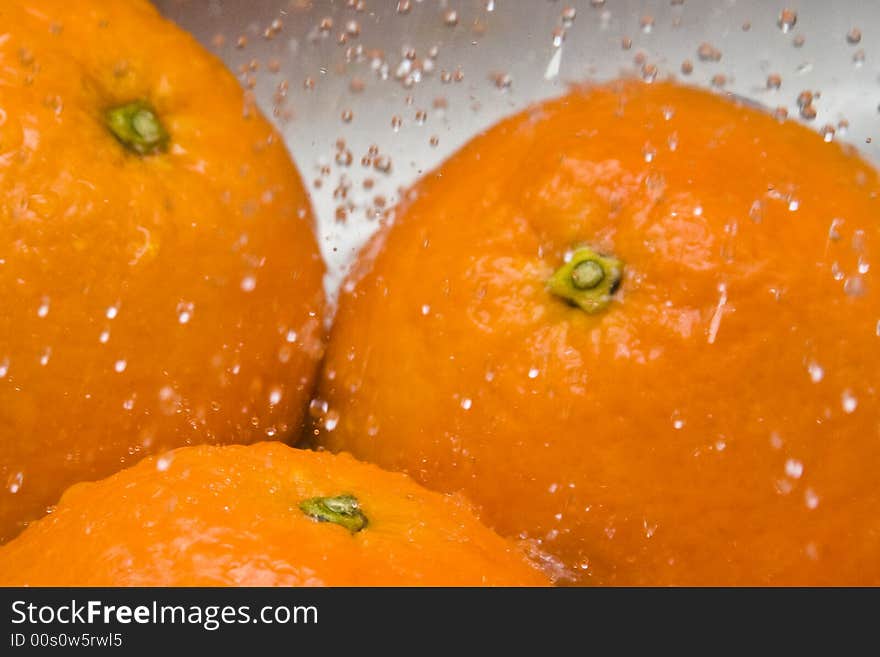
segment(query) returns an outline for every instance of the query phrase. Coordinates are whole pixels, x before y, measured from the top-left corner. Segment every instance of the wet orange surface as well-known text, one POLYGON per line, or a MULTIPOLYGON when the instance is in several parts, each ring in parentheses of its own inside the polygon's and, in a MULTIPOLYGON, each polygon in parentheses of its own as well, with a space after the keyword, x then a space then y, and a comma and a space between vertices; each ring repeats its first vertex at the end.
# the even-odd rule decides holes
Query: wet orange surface
POLYGON ((467 493, 501 534, 525 537, 549 556, 547 563, 559 582, 587 584, 880 584, 880 496, 875 468, 880 459, 877 373, 880 368, 880 292, 874 281, 880 226, 878 174, 853 153, 805 129, 705 92, 668 84, 631 81, 573 92, 500 123, 418 184, 398 211, 396 224, 368 245, 341 300, 319 392, 329 409, 317 423, 319 443, 406 472, 433 488, 467 493), (550 292, 547 281, 582 244, 623 261, 622 281, 606 307, 593 315, 550 292))
POLYGON ((157 449, 189 443, 287 438, 299 428, 321 350, 322 277, 324 269, 314 240, 308 200, 279 136, 245 99, 235 79, 191 38, 161 18, 147 1, 4 0, 0 5, 0 331, 0 538, 10 538, 25 520, 40 516, 71 482, 105 476, 157 449), (107 124, 106 111, 134 100, 150 104, 170 137, 165 148, 138 155, 115 138, 107 124))
POLYGON ((547 580, 512 546, 479 523, 464 501, 424 490, 400 474, 388 473, 346 457, 295 450, 275 442, 249 446, 184 448, 150 459, 100 482, 79 484, 68 490, 52 515, 31 525, 19 538, 0 548, 0 585, 248 585, 257 586, 280 585, 547 585, 547 580), (338 496, 344 492, 355 496, 363 520, 357 532, 333 522, 317 522, 298 507, 315 496, 338 496))

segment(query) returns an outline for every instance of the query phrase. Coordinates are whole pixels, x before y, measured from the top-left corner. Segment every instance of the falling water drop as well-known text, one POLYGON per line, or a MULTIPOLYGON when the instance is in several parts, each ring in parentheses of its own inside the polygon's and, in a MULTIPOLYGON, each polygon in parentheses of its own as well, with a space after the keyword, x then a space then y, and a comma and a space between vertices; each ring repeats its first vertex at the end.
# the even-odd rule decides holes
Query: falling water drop
POLYGON ((851 391, 848 389, 841 394, 841 402, 844 413, 851 414, 856 410, 858 404, 858 400, 851 391))
POLYGON ((802 476, 804 468, 802 462, 796 459, 790 458, 785 461, 785 472, 787 476, 794 479, 798 479, 802 476))
POLYGON ((862 38, 862 34, 860 29, 856 27, 852 27, 846 35, 846 39, 849 44, 854 45, 858 44, 862 38))
POLYGON ((797 14, 793 9, 786 8, 781 11, 777 21, 777 26, 781 29, 783 33, 787 33, 796 25, 797 19, 797 14))

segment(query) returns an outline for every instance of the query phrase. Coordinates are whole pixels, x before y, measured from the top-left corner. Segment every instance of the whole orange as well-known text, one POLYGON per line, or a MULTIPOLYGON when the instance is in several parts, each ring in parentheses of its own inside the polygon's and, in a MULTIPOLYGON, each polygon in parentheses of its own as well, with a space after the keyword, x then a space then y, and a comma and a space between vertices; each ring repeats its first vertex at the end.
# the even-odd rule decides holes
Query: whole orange
POLYGON ((878 174, 855 153, 800 127, 710 93, 665 83, 622 82, 578 90, 509 118, 478 138, 408 192, 392 226, 367 246, 342 297, 321 380, 321 398, 329 408, 316 428, 320 444, 408 473, 431 488, 465 492, 499 533, 530 539, 557 558, 559 581, 586 584, 880 584, 880 496, 875 469, 880 456, 877 372, 880 368, 880 287, 876 283, 880 207, 878 174))
POLYGON ((0 539, 14 535, 25 521, 41 515, 72 482, 106 476, 147 453, 192 442, 250 441, 285 437, 299 431, 322 349, 323 267, 314 237, 309 201, 277 132, 258 114, 224 66, 142 0, 3 0, 0 9, 0 253, 0 539))
POLYGON ((0 585, 108 586, 321 585, 339 586, 434 585, 547 585, 547 580, 511 545, 481 524, 464 501, 422 489, 404 475, 385 472, 351 458, 292 449, 280 443, 262 443, 250 446, 191 446, 147 459, 98 483, 79 483, 67 491, 52 514, 30 525, 19 537, 0 548, 0 585))

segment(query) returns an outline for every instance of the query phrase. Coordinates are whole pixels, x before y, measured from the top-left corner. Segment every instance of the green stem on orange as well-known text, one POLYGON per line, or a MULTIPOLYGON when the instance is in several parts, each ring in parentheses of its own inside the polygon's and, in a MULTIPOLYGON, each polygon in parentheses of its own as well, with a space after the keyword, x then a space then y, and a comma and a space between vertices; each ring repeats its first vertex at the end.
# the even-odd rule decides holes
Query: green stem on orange
POLYGON ((308 499, 300 503, 299 507, 301 511, 310 517, 320 522, 331 522, 339 525, 347 529, 353 534, 359 532, 367 526, 369 520, 361 510, 358 499, 350 493, 344 493, 334 497, 317 497, 308 499))
POLYGON ((165 150, 169 140, 169 136, 152 106, 144 101, 138 100, 126 104, 111 108, 105 112, 105 120, 110 131, 126 148, 140 155, 151 155, 165 150))
POLYGON ((598 313, 607 308, 622 279, 623 262, 612 256, 604 256, 587 247, 581 247, 573 253, 571 259, 556 270, 547 282, 549 291, 590 314, 598 313))

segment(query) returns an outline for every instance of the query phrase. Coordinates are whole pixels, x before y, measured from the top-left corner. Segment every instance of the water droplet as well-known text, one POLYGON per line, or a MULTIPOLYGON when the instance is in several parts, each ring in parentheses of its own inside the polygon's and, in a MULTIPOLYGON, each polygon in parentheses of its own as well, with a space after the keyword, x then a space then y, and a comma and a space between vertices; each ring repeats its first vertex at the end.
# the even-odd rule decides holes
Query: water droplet
POLYGON ((158 392, 159 406, 162 413, 166 415, 172 415, 178 412, 181 401, 180 397, 171 386, 166 385, 160 388, 158 392))
POLYGON ((711 79, 710 82, 713 87, 720 88, 724 87, 727 83, 727 76, 724 74, 714 74, 711 79))
POLYGON ((682 63, 680 68, 681 72, 685 75, 690 75, 693 71, 693 64, 691 60, 685 59, 682 63))
POLYGON ((761 223, 763 216, 763 203, 759 200, 755 200, 750 207, 749 212, 749 216, 752 221, 756 223, 761 223))
POLYGON ((324 418, 324 427, 328 432, 332 432, 337 426, 340 418, 339 412, 335 410, 329 410, 326 414, 324 418))
POLYGON ((269 396, 269 402, 272 406, 276 405, 281 401, 282 395, 282 390, 276 387, 271 390, 269 396))
POLYGON ((531 379, 535 379, 537 378, 539 374, 539 370, 538 369, 533 367, 528 372, 528 378, 531 379))
POLYGON ((251 275, 247 275, 241 280, 240 287, 242 291, 246 292, 250 292, 254 290, 256 285, 256 278, 251 275))
POLYGON ((348 36, 352 37, 356 37, 360 35, 360 26, 358 22, 353 20, 351 20, 346 23, 345 28, 345 32, 348 36))
POLYGON ((107 308, 105 315, 107 319, 112 320, 117 316, 118 312, 118 306, 111 306, 107 308))
POLYGON ((852 45, 858 44, 862 38, 862 33, 860 29, 856 27, 852 27, 849 31, 846 36, 847 42, 852 45))
POLYGON ((842 409, 845 413, 850 414, 854 412, 858 405, 858 400, 851 391, 848 389, 842 393, 841 398, 842 409))
POLYGON ((708 42, 703 42, 698 46, 697 54, 700 61, 707 61, 716 62, 720 61, 722 55, 721 51, 708 42))
MULTIPOLYGON (((0 380, 6 377, 9 371, 10 362, 8 357, 0 358, 0 380)), ((878 331, 880 331, 880 323, 878 323, 878 331)))
POLYGON ((800 112, 801 117, 807 120, 811 120, 815 119, 817 115, 817 111, 812 103, 801 107, 800 112))
POLYGON ((165 472, 169 469, 171 464, 173 460, 173 456, 170 454, 165 454, 156 459, 156 467, 157 471, 161 472, 165 472))
POLYGON ((842 218, 834 218, 831 222, 829 229, 828 235, 828 239, 832 241, 839 241, 841 237, 840 229, 844 222, 842 218))
POLYGON ((779 89, 782 83, 782 79, 780 75, 775 73, 767 76, 766 85, 768 89, 779 89))
POLYGON ((376 170, 386 174, 390 172, 392 168, 392 161, 390 157, 386 155, 377 155, 373 161, 373 168, 376 170))
POLYGON ((812 488, 808 488, 805 490, 804 497, 805 504, 808 509, 812 510, 817 508, 819 504, 819 497, 816 493, 812 488))
POLYGON ((770 444, 773 449, 778 450, 783 447, 784 442, 780 434, 776 432, 772 432, 770 436, 770 444))
POLYGON ((643 33, 648 33, 652 32, 655 22, 653 16, 649 15, 643 15, 640 19, 640 28, 643 33))
POLYGON ((844 283, 844 293, 851 297, 860 297, 865 294, 866 288, 863 277, 859 276, 849 276, 844 283))
POLYGON ((817 383, 821 382, 824 377, 824 370, 822 366, 812 360, 808 365, 807 368, 810 378, 813 383, 817 383))
POLYGON ((787 476, 794 479, 798 479, 802 476, 804 468, 802 462, 796 459, 790 458, 785 461, 785 472, 787 476))
POLYGON ((322 399, 316 398, 310 401, 309 406, 309 415, 315 419, 319 419, 325 416, 329 408, 328 402, 322 399))
POLYGON ((192 318, 194 311, 194 303, 182 301, 177 304, 176 310, 179 324, 186 325, 192 318))
POLYGON ((777 25, 784 33, 788 33, 796 24, 797 20, 797 14, 793 9, 786 8, 781 11, 777 21, 777 25))
POLYGON ((23 483, 23 472, 18 472, 13 474, 8 478, 7 483, 7 487, 10 493, 15 494, 19 492, 23 483))
POLYGON ((778 493, 782 495, 787 495, 791 492, 795 485, 788 479, 779 479, 775 482, 776 488, 778 493))
POLYGON ((491 75, 490 78, 497 89, 506 90, 510 88, 512 84, 512 80, 511 76, 507 73, 503 72, 496 72, 491 75))
POLYGON ((469 398, 463 398, 461 401, 461 408, 465 410, 470 410, 472 406, 472 400, 469 398))
POLYGON ((564 8, 561 14, 561 19, 563 27, 571 27, 576 17, 576 8, 569 6, 564 8))
POLYGON ((37 317, 44 318, 48 315, 50 303, 49 298, 45 297, 41 301, 41 303, 37 311, 37 317))
POLYGON ((397 5, 397 13, 402 14, 406 14, 410 12, 411 8, 411 0, 400 0, 397 5))
POLYGON ((124 372, 127 366, 127 362, 123 359, 118 359, 114 364, 114 370, 118 373, 124 372))
POLYGON ((453 27, 458 24, 459 20, 458 12, 454 10, 450 9, 445 12, 444 17, 444 23, 446 26, 453 27))

